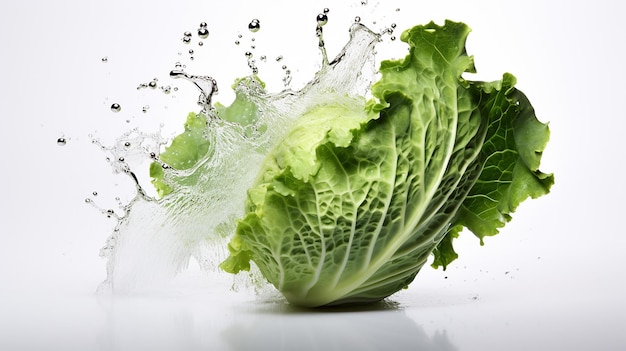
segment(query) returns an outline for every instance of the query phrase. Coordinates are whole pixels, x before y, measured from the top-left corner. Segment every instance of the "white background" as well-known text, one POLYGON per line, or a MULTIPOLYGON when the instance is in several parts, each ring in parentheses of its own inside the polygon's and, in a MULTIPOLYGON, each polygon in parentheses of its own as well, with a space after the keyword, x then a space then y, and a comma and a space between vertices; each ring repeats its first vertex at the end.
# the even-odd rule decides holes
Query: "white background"
MULTIPOLYGON (((323 349, 516 350, 625 350, 626 344, 625 261, 623 162, 625 73, 623 10, 616 1, 573 2, 517 1, 399 1, 361 6, 359 1, 306 2, 286 1, 38 1, 4 3, 0 15, 0 213, 0 349, 163 350, 323 349), (268 55, 267 63, 259 63, 260 74, 273 90, 281 88, 282 71, 273 59, 279 55, 294 73, 294 87, 310 78, 320 60, 314 33, 315 17, 325 6, 331 9, 324 33, 330 57, 347 41, 347 28, 356 14, 375 31, 396 22, 399 29, 434 20, 440 24, 446 18, 467 23, 472 29, 466 48, 475 59, 480 79, 495 80, 508 71, 518 76, 518 87, 528 95, 540 119, 550 123, 552 135, 541 168, 557 176, 551 195, 522 204, 511 223, 482 247, 470 234, 456 245, 461 258, 445 272, 424 268, 410 288, 367 311, 315 312, 297 310, 277 301, 263 301, 246 292, 230 292, 230 278, 188 272, 169 290, 146 295, 108 298, 94 296, 95 288, 105 277, 104 261, 97 256, 114 223, 83 202, 95 190, 104 207, 133 191, 127 178, 113 175, 101 151, 90 143, 90 133, 108 141, 135 126, 153 130, 162 122, 166 133, 174 133, 182 124, 186 113, 197 109, 193 87, 167 78, 176 61, 184 62, 192 73, 214 75, 220 85, 219 101, 229 102, 229 86, 234 79, 249 73, 244 54, 255 36, 255 55, 268 55), (183 31, 194 31, 205 20, 211 33, 204 46, 182 44, 183 31), (173 95, 135 88, 157 76, 160 85, 173 84, 181 89, 173 95), (260 18, 262 30, 253 35, 246 28, 251 18, 260 18), (122 112, 115 114, 108 109, 113 101, 122 104, 122 112), (60 136, 69 140, 64 147, 55 143, 60 136), (189 61, 188 49, 195 49, 195 60, 189 61), (145 115, 140 108, 147 104, 151 107, 145 115), (241 33, 240 46, 233 43, 241 33)), ((400 42, 381 46, 379 55, 400 55, 404 49, 400 42)))

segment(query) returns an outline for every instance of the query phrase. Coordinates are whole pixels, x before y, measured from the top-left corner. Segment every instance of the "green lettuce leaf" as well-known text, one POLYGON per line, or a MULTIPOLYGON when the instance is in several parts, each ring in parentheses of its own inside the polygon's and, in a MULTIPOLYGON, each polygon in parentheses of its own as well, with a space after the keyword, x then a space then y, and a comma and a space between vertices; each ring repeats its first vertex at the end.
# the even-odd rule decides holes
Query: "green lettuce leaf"
POLYGON ((483 245, 484 236, 493 236, 511 219, 511 215, 522 201, 529 197, 534 198, 547 194, 554 181, 553 174, 545 174, 538 170, 542 152, 546 146, 549 138, 549 130, 547 125, 539 122, 530 103, 523 93, 513 87, 516 81, 512 75, 506 73, 501 81, 490 83, 476 83, 471 86, 479 90, 482 103, 479 106, 483 114, 489 117, 490 125, 481 151, 477 161, 482 164, 482 171, 475 184, 467 196, 452 222, 453 230, 448 234, 449 238, 441 243, 434 252, 435 256, 433 266, 444 268, 457 257, 451 245, 452 239, 465 227, 475 234, 483 245))
POLYGON ((159 157, 163 164, 156 162, 151 163, 149 171, 152 183, 156 190, 158 195, 162 197, 172 192, 173 188, 164 178, 164 166, 180 170, 190 169, 206 154, 209 149, 210 143, 204 134, 206 130, 207 118, 205 114, 197 114, 192 112, 188 114, 184 128, 184 132, 174 138, 171 143, 164 151, 160 153, 159 157))

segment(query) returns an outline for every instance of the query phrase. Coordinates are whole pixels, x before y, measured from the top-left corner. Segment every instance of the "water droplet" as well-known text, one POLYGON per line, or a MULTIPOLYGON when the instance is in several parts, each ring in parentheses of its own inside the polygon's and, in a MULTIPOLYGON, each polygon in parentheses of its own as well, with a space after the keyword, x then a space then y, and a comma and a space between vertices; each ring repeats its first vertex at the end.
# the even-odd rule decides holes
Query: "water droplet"
POLYGON ((131 143, 127 141, 127 142, 124 143, 125 148, 126 147, 130 147, 131 145, 131 143))
POLYGON ((252 53, 250 51, 246 51, 248 52, 245 52, 245 56, 248 58, 251 58, 252 57, 252 53))
POLYGON ((237 36, 240 40, 242 38, 242 34, 238 34, 237 36))
POLYGON ((361 17, 360 16, 356 16, 354 19, 355 22, 358 23, 361 21, 361 17))
POLYGON ((198 46, 203 46, 203 42, 201 41, 199 41, 198 44, 198 46))
POLYGON ((101 61, 104 63, 108 62, 108 57, 106 56, 104 57, 102 57, 101 61))
POLYGON ((94 191, 92 192, 93 196, 97 196, 98 195, 97 191, 94 191))
POLYGON ((397 39, 396 38, 395 36, 391 36, 391 38, 389 38, 393 41, 397 39))
POLYGON ((118 160, 120 162, 124 162, 125 158, 124 160, 124 157, 119 157, 118 160))
POLYGON ((188 31, 187 31, 185 32, 184 33, 184 37, 191 37, 192 35, 192 33, 188 31))
POLYGON ((204 27, 202 27, 198 29, 198 36, 203 39, 204 39, 208 38, 209 34, 209 30, 204 27))
POLYGON ((92 200, 89 198, 85 198, 84 202, 85 200, 85 203, 91 203, 92 200))
POLYGON ((330 8, 324 8, 323 11, 324 14, 328 14, 330 10, 328 9, 330 8))
POLYGON ((281 55, 279 56, 277 56, 275 60, 277 61, 275 62, 280 62, 283 58, 283 56, 281 55))
POLYGON ((66 145, 67 141, 64 137, 59 137, 57 140, 57 144, 60 146, 62 146, 66 145))
POLYGON ((112 113, 113 112, 119 112, 121 111, 121 107, 120 104, 116 103, 113 103, 110 108, 111 108, 112 113))
POLYGON ((234 43, 236 44, 234 45, 239 45, 240 43, 239 39, 238 41, 237 39, 234 43))
POLYGON ((390 27, 395 29, 397 25, 395 24, 397 23, 392 23, 390 26, 390 27))
POLYGON ((167 85, 169 86, 162 86, 161 89, 163 92, 163 93, 168 94, 171 92, 171 86, 167 85))
POLYGON ((399 12, 400 10, 400 8, 396 8, 396 10, 394 11, 399 12))
POLYGON ((154 79, 148 83, 148 85, 150 88, 155 89, 157 86, 157 80, 156 78, 154 79))
POLYGON ((194 50, 192 49, 190 49, 189 52, 189 54, 194 54, 194 50))
POLYGON ((149 111, 150 106, 148 105, 144 105, 142 108, 142 112, 145 113, 147 113, 148 109, 149 111))
POLYGON ((260 55, 260 60, 264 62, 268 59, 267 58, 266 55, 262 55, 261 57, 260 55))
POLYGON ((183 40, 183 43, 187 44, 191 42, 191 38, 189 37, 183 37, 182 42, 183 40))
POLYGON ((366 0, 361 0, 361 5, 365 5, 364 6, 368 4, 368 1, 366 0))
POLYGON ((260 27, 260 23, 258 19, 254 19, 249 23, 248 28, 251 32, 255 32, 259 31, 260 27))
POLYGON ((389 34, 393 34, 394 31, 393 28, 391 28, 387 27, 382 30, 380 34, 382 35, 389 34))
POLYGON ((207 28, 207 26, 208 26, 206 22, 201 22, 199 26, 201 28, 207 28))
POLYGON ((287 87, 289 86, 292 79, 291 75, 290 74, 286 74, 283 78, 283 83, 285 87, 287 87))
POLYGON ((170 72, 170 77, 172 78, 176 78, 185 77, 187 74, 183 71, 177 70, 173 70, 171 71, 170 72))
POLYGON ((319 26, 323 26, 323 25, 327 24, 328 20, 328 16, 324 13, 321 13, 317 15, 317 19, 316 19, 319 26))

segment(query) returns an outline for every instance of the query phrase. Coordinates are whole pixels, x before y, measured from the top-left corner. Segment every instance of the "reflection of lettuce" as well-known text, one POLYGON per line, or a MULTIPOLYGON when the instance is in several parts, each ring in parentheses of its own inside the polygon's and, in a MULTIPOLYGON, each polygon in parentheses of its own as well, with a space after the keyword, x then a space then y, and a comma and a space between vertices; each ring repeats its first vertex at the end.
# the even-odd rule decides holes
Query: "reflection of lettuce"
MULTIPOLYGON (((550 137, 547 126, 537 121, 530 103, 522 93, 514 88, 515 78, 506 73, 501 81, 488 83, 465 80, 461 75, 474 70, 473 59, 466 54, 464 45, 469 28, 461 23, 446 22, 444 26, 430 24, 413 28, 403 33, 401 39, 411 47, 404 60, 382 62, 380 72, 383 77, 370 88, 375 99, 366 101, 329 93, 327 103, 315 106, 298 118, 286 136, 268 155, 255 184, 249 189, 245 216, 238 224, 236 233, 229 246, 230 256, 220 267, 232 273, 248 269, 253 260, 264 276, 292 303, 305 306, 363 302, 379 300, 407 286, 425 263, 430 254, 434 253, 433 267, 446 266, 457 257, 451 243, 465 227, 481 238, 496 234, 522 200, 547 194, 554 178, 538 170, 541 153, 550 137)), ((191 130, 186 138, 196 141, 191 130)))
POLYGON ((446 331, 427 332, 424 327, 418 324, 401 308, 382 302, 366 306, 350 307, 337 307, 324 309, 324 313, 302 313, 309 312, 288 305, 266 304, 238 320, 220 334, 233 350, 326 350, 330 351, 345 350, 373 351, 388 350, 445 351, 458 351, 457 346, 452 343, 446 331))

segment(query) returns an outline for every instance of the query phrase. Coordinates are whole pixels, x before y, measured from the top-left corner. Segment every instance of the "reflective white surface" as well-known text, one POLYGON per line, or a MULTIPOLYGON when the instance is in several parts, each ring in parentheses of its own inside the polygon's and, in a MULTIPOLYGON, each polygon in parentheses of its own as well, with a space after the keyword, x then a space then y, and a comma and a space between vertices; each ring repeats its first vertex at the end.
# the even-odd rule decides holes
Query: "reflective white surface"
POLYGON ((626 96, 621 8, 614 1, 574 2, 437 1, 428 4, 405 1, 362 8, 358 2, 329 3, 267 1, 197 2, 112 1, 93 3, 68 0, 60 2, 14 2, 0 13, 0 67, 4 68, 0 89, 0 136, 2 200, 0 207, 0 350, 75 350, 348 350, 626 350, 625 234, 621 223, 626 195, 622 184, 624 113, 621 101, 626 96), (466 22, 473 29, 466 47, 475 57, 480 79, 498 79, 505 70, 518 76, 518 87, 528 95, 542 121, 549 121, 553 136, 544 155, 543 170, 556 174, 556 184, 548 197, 524 203, 498 237, 488 238, 482 248, 473 237, 460 238, 457 249, 461 257, 445 272, 424 268, 410 287, 380 304, 361 309, 309 311, 290 307, 280 300, 259 298, 250 292, 231 292, 229 276, 202 274, 192 269, 166 288, 135 296, 99 297, 93 293, 106 274, 98 253, 113 224, 82 201, 96 189, 103 203, 133 190, 126 178, 112 175, 100 151, 89 143, 89 132, 112 138, 135 124, 155 125, 166 119, 166 128, 178 128, 187 112, 195 108, 195 91, 182 88, 176 99, 137 93, 136 85, 166 75, 186 48, 179 43, 183 32, 206 20, 214 43, 224 53, 199 57, 190 67, 199 73, 216 75, 221 85, 221 99, 228 100, 228 84, 247 70, 243 53, 247 48, 233 45, 237 33, 245 33, 248 20, 257 17, 262 21, 257 44, 272 57, 281 54, 300 80, 308 79, 319 57, 311 23, 323 6, 331 9, 325 35, 331 57, 345 41, 347 24, 358 14, 366 21, 397 22, 399 28, 445 18, 466 22), (112 101, 119 101, 127 111, 138 111, 147 100, 151 105, 150 114, 128 112, 117 117, 107 110, 112 101), (63 135, 69 142, 61 148, 55 142, 63 135), (224 56, 236 59, 219 62, 224 56))
POLYGON ((10 350, 66 349, 97 350, 288 350, 342 350, 356 348, 363 350, 381 350, 385 349, 446 351, 451 350, 622 350, 624 343, 624 316, 618 311, 620 301, 595 296, 591 297, 569 294, 554 287, 547 289, 536 288, 534 293, 520 293, 516 278, 500 279, 500 274, 488 274, 482 288, 463 282, 449 284, 425 279, 386 301, 366 307, 305 311, 275 299, 257 299, 251 293, 223 291, 215 286, 227 287, 226 280, 212 287, 198 287, 199 276, 192 277, 194 289, 187 285, 179 286, 179 290, 143 295, 111 298, 72 294, 59 295, 44 293, 14 297, 3 306, 3 317, 0 325, 2 349, 10 350))

